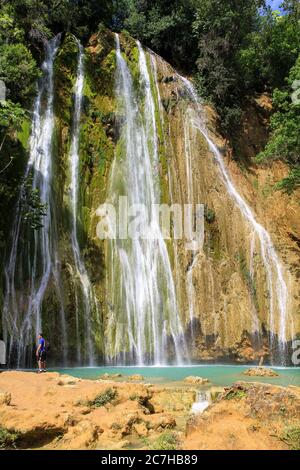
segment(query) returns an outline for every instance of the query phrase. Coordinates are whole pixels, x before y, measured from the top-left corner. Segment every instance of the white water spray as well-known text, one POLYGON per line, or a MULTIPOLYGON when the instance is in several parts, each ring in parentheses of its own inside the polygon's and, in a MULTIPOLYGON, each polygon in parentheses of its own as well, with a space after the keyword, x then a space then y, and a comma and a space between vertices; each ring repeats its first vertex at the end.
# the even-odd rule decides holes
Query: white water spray
MULTIPOLYGON (((84 336, 86 344, 86 348, 85 355, 89 365, 93 365, 94 361, 94 348, 92 338, 92 313, 94 308, 97 312, 97 302, 94 295, 92 286, 83 260, 81 254, 78 239, 77 228, 78 212, 79 174, 79 149, 80 121, 82 109, 82 105, 84 81, 84 53, 82 45, 77 41, 79 51, 78 56, 77 76, 75 86, 75 97, 73 117, 72 135, 69 159, 71 171, 71 183, 70 192, 72 212, 72 222, 71 241, 76 271, 80 284, 83 298, 82 306, 83 314, 84 336)), ((79 333, 79 300, 76 292, 76 307, 77 351, 77 361, 81 360, 80 342, 78 341, 79 333)))
MULTIPOLYGON (((51 204, 52 200, 51 189, 53 168, 52 159, 52 140, 54 128, 54 122, 53 101, 54 97, 53 86, 53 71, 54 61, 59 45, 60 37, 58 36, 47 43, 46 48, 46 57, 42 67, 44 75, 40 83, 38 93, 34 105, 31 135, 30 140, 30 154, 24 176, 25 180, 31 173, 33 178, 32 190, 37 191, 42 202, 46 207, 41 229, 35 231, 32 241, 23 242, 21 235, 22 227, 22 205, 25 188, 23 183, 21 188, 12 235, 12 247, 5 271, 6 283, 6 290, 3 315, 3 327, 5 341, 10 343, 8 361, 17 343, 17 356, 16 361, 18 366, 25 364, 27 347, 31 345, 34 338, 42 328, 41 309, 43 300, 52 272, 58 295, 61 301, 61 290, 59 276, 57 270, 58 259, 54 224, 52 224, 52 211, 51 204), (27 265, 27 270, 24 275, 23 263, 27 265), (46 103, 43 107, 44 96, 46 103)), ((62 339, 66 339, 66 328, 64 310, 61 302, 60 312, 62 339)), ((67 346, 63 351, 67 355, 67 346)))
POLYGON ((275 250, 269 234, 262 225, 257 222, 250 208, 235 188, 231 180, 221 155, 217 147, 210 138, 206 127, 202 109, 195 91, 192 85, 186 78, 179 76, 184 84, 189 95, 196 106, 197 112, 194 118, 193 126, 199 130, 206 140, 218 166, 222 180, 230 196, 237 206, 260 242, 260 250, 266 273, 267 287, 269 294, 269 320, 268 325, 270 333, 270 346, 273 347, 273 338, 275 331, 275 321, 276 305, 279 317, 279 331, 278 335, 279 345, 279 353, 281 363, 285 364, 287 334, 286 336, 287 316, 288 290, 284 278, 282 265, 275 250))
POLYGON ((148 208, 151 224, 143 226, 147 238, 134 237, 130 240, 111 241, 112 259, 111 275, 112 289, 112 302, 116 312, 111 316, 108 327, 108 348, 110 358, 121 356, 120 344, 124 345, 122 361, 128 360, 140 364, 148 363, 163 364, 167 359, 167 344, 171 342, 173 351, 172 355, 177 363, 181 362, 182 356, 187 354, 184 344, 184 336, 176 300, 175 290, 168 253, 159 225, 158 216, 153 205, 160 202, 159 182, 157 170, 158 166, 158 141, 155 117, 155 105, 151 89, 151 83, 147 65, 147 58, 139 42, 137 44, 139 55, 140 92, 144 98, 143 107, 138 106, 133 87, 132 78, 125 60, 122 56, 118 34, 116 37, 117 75, 117 97, 120 101, 124 120, 119 145, 123 145, 121 152, 121 161, 114 165, 111 177, 111 194, 115 197, 119 194, 127 195, 129 205, 142 204, 148 208))

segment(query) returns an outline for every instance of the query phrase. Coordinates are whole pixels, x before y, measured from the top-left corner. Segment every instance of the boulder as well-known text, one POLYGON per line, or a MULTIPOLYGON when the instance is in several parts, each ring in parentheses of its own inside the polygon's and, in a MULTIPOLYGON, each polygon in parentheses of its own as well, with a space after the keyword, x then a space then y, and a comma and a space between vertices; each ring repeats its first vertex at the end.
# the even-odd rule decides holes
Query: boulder
POLYGON ((104 373, 101 377, 101 379, 106 380, 110 379, 110 375, 108 373, 104 373))
POLYGON ((75 385, 80 382, 81 382, 81 379, 79 378, 74 377, 66 375, 61 375, 58 379, 58 380, 57 384, 60 386, 71 386, 75 385))
POLYGON ((106 380, 118 378, 122 377, 122 374, 120 373, 108 374, 110 373, 104 373, 101 377, 102 380, 106 380))
POLYGON ((274 377, 278 377, 279 375, 278 373, 273 370, 269 368, 261 367, 252 367, 254 368, 250 368, 243 372, 244 375, 251 376, 255 376, 274 377))
POLYGON ((209 381, 208 379, 197 376, 189 376, 184 379, 184 382, 195 385, 201 385, 209 383, 209 381))

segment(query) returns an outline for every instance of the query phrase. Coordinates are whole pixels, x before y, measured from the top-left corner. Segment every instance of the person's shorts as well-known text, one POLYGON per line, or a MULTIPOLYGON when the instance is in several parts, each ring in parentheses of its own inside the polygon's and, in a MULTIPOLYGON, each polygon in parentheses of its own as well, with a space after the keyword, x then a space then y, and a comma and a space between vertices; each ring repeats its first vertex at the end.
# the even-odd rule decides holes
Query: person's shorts
POLYGON ((39 361, 44 362, 46 361, 46 351, 43 351, 39 353, 39 361))

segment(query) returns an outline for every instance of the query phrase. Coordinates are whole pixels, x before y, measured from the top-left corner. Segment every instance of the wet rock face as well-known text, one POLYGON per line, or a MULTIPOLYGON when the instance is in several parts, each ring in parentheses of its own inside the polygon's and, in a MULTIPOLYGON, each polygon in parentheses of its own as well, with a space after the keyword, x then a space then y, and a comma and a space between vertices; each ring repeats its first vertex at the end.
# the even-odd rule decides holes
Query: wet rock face
MULTIPOLYGON (((270 293, 258 238, 252 244, 252 232, 227 189, 206 139, 195 127, 195 105, 182 81, 171 66, 155 55, 157 81, 155 85, 153 69, 151 73, 151 92, 154 96, 159 158, 157 173, 159 179, 161 202, 184 204, 204 203, 204 246, 195 253, 186 249, 184 240, 169 240, 167 246, 175 286, 177 303, 188 346, 189 358, 193 361, 213 361, 256 362, 263 354, 267 361, 281 362, 278 352, 280 344, 280 320, 274 282, 272 288, 274 304, 273 319, 270 313, 270 293)), ((98 309, 91 312, 91 330, 96 359, 101 362, 105 356, 106 342, 117 307, 110 301, 110 290, 120 287, 107 283, 110 261, 107 242, 98 240, 96 229, 98 221, 97 208, 107 199, 114 156, 121 137, 121 124, 127 116, 117 116, 117 102, 115 94, 116 55, 114 34, 105 29, 91 37, 85 52, 85 79, 80 132, 80 145, 78 237, 82 257, 96 297, 98 309)), ((57 228, 61 294, 60 300, 52 280, 47 287, 42 308, 44 334, 51 342, 51 359, 56 363, 61 361, 61 347, 63 343, 61 321, 62 314, 68 329, 65 350, 68 361, 75 363, 88 363, 84 331, 83 298, 70 245, 70 169, 68 163, 72 128, 73 96, 78 54, 77 46, 72 37, 67 35, 60 47, 54 70, 55 91, 54 102, 55 114, 53 191, 57 228)), ((281 262, 289 292, 287 309, 286 338, 289 342, 285 355, 288 362, 291 357, 291 341, 300 330, 299 264, 300 254, 299 242, 300 232, 298 192, 291 196, 273 190, 274 184, 288 172, 283 164, 275 163, 266 169, 250 165, 254 150, 244 149, 248 167, 242 168, 237 165, 229 144, 216 133, 216 114, 208 107, 202 109, 209 134, 221 153, 233 184, 254 212, 257 219, 269 232, 281 262)), ((123 54, 134 78, 134 87, 139 87, 137 47, 135 41, 127 35, 121 34, 120 39, 123 54)), ((263 139, 264 131, 252 132, 254 127, 264 125, 261 119, 253 119, 249 124, 249 115, 244 135, 249 134, 246 128, 251 127, 251 139, 245 138, 238 142, 239 148, 253 145, 254 139, 263 139)), ((166 341, 165 359, 172 361, 172 341, 166 341)), ((148 67, 151 72, 151 59, 147 54, 148 67)))
POLYGON ((197 376, 189 376, 184 379, 184 382, 195 385, 203 385, 209 383, 209 381, 208 379, 197 376))
MULTIPOLYGON (((237 164, 229 144, 216 133, 215 114, 209 107, 202 108, 203 118, 213 142, 221 153, 231 183, 251 209, 257 221, 268 230, 283 269, 284 280, 288 290, 288 299, 284 311, 285 337, 287 342, 285 352, 281 354, 280 336, 282 332, 280 301, 281 296, 277 289, 274 265, 269 265, 273 277, 272 286, 268 285, 268 263, 264 263, 260 242, 254 239, 252 230, 221 176, 215 157, 202 133, 194 127, 194 122, 197 118, 187 95, 182 92, 184 88, 181 81, 169 81, 164 78, 172 76, 171 67, 161 59, 157 58, 159 87, 162 103, 170 103, 176 95, 176 101, 173 106, 164 106, 163 119, 167 129, 164 150, 168 163, 167 170, 161 161, 165 184, 172 195, 172 202, 183 204, 189 202, 204 204, 205 229, 203 250, 195 254, 187 251, 181 241, 174 241, 174 274, 180 308, 185 318, 192 360, 225 360, 240 362, 257 362, 262 355, 273 363, 291 362, 292 350, 290 341, 300 329, 298 292, 299 280, 294 272, 295 252, 299 260, 300 251, 295 242, 292 246, 287 227, 293 225, 299 233, 300 226, 294 219, 292 212, 296 213, 296 194, 287 201, 287 196, 272 190, 272 186, 287 170, 284 165, 274 163, 273 167, 268 169, 251 166, 251 160, 243 170, 237 164), (275 213, 280 206, 281 222, 275 213), (287 318, 293 318, 294 328, 287 318), (285 203, 289 209, 287 214, 284 208, 285 203)), ((262 126, 266 123, 257 118, 255 125, 262 126)), ((265 134, 262 129, 257 131, 257 136, 265 134)))

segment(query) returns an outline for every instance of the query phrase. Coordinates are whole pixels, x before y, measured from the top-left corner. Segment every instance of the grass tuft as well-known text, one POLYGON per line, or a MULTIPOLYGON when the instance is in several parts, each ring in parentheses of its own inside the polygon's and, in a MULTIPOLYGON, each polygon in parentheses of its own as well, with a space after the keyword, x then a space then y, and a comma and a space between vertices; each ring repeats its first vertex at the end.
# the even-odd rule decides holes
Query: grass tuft
POLYGON ((111 388, 107 388, 103 393, 99 394, 92 400, 90 400, 87 405, 93 408, 101 407, 107 404, 112 402, 117 396, 117 391, 111 388))

